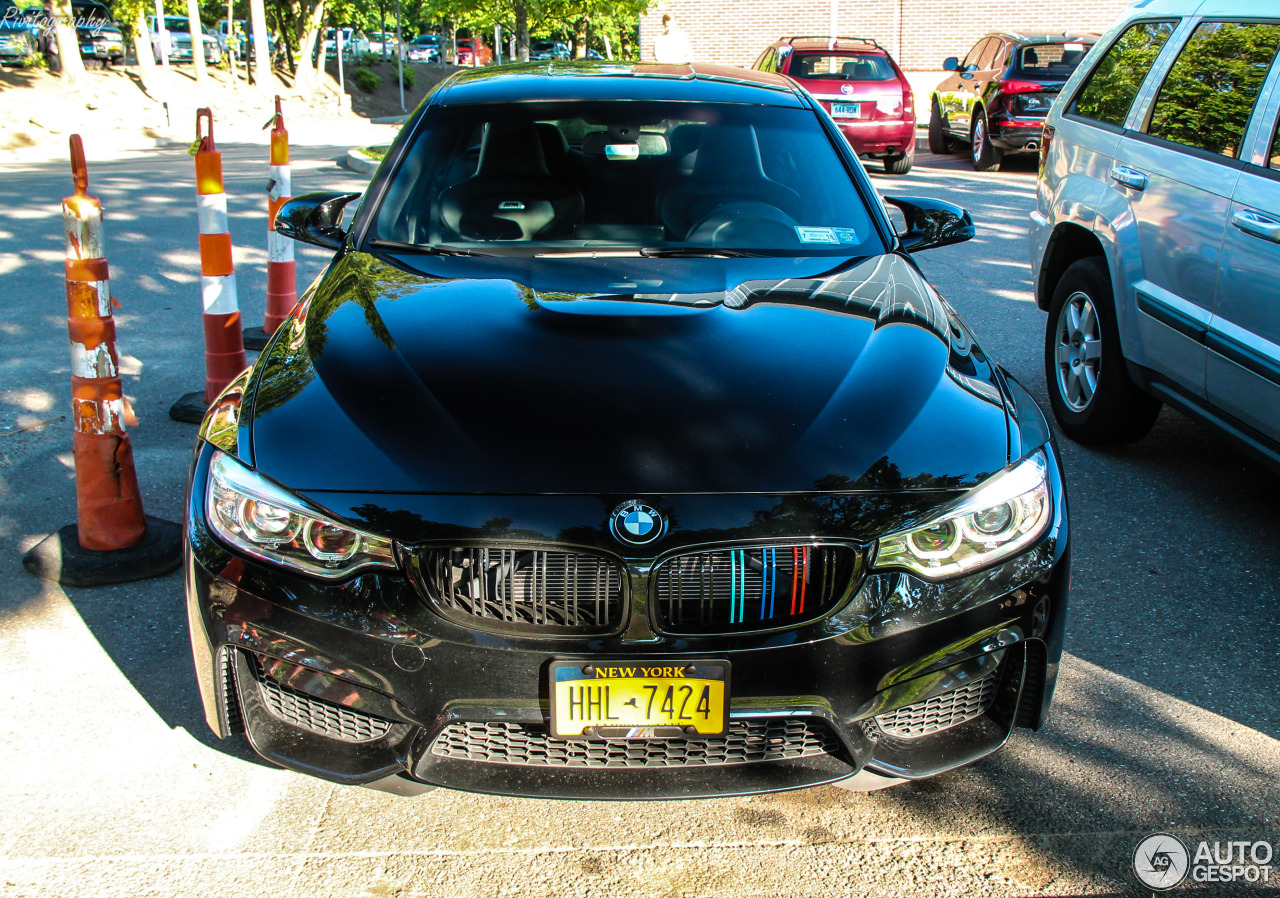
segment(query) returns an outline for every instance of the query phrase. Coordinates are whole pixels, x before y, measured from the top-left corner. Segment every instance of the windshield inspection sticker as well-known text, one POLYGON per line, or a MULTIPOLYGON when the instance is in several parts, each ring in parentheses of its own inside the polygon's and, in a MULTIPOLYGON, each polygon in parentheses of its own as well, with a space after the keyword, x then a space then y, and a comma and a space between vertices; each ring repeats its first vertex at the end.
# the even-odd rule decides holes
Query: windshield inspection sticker
POLYGON ((816 243, 837 245, 841 242, 833 228, 796 226, 795 230, 800 241, 806 243, 816 243))
POLYGON ((832 230, 841 243, 859 243, 856 232, 852 229, 842 228, 834 228, 832 230))

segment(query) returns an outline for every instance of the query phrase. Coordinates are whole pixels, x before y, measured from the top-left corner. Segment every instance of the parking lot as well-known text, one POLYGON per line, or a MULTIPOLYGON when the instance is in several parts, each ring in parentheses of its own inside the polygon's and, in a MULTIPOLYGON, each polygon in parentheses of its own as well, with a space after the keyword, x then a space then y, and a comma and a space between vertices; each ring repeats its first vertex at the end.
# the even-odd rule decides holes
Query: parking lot
MULTIPOLYGON (((0 660, 0 759, 0 896, 278 894, 373 896, 605 895, 610 896, 1135 895, 1130 856, 1141 837, 1161 830, 1199 839, 1280 841, 1280 712, 1274 699, 1280 656, 1274 632, 1280 601, 1280 478, 1187 419, 1167 409, 1145 441, 1104 452, 1063 442, 1073 533, 1073 593, 1064 663, 1052 720, 1041 733, 1018 732, 1002 752, 961 772, 868 795, 830 787, 748 798, 648 803, 543 802, 438 791, 413 799, 333 785, 267 766, 237 741, 217 741, 204 723, 191 666, 181 574, 119 586, 77 590, 35 579, 22 569, 22 552, 74 518, 60 200, 72 189, 66 160, 0 167, 0 275, 0 660)), ((132 432, 146 510, 176 521, 196 428, 169 420, 168 405, 203 382, 195 205, 191 161, 183 149, 159 149, 112 161, 96 161, 90 142, 90 192, 103 200, 125 388, 142 422, 132 432)), ((1011 159, 1001 172, 977 174, 963 157, 935 157, 921 148, 914 171, 901 178, 871 174, 882 193, 945 199, 968 208, 978 228, 977 239, 916 256, 927 276, 970 323, 989 351, 1047 407, 1042 362, 1044 317, 1031 296, 1025 233, 1037 177, 1033 158, 1011 159)), ((265 284, 265 149, 228 142, 222 146, 242 307, 248 324, 261 322, 265 284)), ((363 179, 337 164, 349 145, 316 141, 294 147, 293 190, 360 190, 363 179)), ((324 252, 299 248, 299 289, 321 271, 324 252)))

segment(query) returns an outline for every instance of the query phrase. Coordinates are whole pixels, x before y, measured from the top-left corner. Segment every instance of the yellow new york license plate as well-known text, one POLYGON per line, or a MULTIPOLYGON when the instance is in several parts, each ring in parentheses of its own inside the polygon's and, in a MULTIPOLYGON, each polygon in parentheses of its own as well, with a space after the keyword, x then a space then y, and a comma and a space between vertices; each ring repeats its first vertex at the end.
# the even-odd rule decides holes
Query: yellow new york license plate
POLYGON ((725 660, 688 662, 668 661, 647 663, 603 661, 592 662, 554 661, 550 665, 551 730, 555 737, 618 738, 652 738, 717 735, 726 733, 730 663, 725 660))

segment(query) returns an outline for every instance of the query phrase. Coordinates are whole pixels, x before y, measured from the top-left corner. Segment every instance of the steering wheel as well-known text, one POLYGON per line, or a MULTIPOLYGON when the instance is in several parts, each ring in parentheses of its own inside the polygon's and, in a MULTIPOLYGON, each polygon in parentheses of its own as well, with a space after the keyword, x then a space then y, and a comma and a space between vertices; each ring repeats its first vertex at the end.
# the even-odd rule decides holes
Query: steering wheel
POLYGON ((751 249, 782 247, 787 248, 799 246, 795 220, 777 207, 764 202, 742 200, 724 203, 714 208, 692 227, 685 239, 687 244, 724 248, 751 249))

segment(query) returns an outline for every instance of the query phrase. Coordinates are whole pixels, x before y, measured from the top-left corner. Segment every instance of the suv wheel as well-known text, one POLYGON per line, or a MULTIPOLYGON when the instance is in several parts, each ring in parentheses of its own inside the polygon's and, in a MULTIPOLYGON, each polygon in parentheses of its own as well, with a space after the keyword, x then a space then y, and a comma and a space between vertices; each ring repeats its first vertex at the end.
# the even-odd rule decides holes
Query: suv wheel
POLYGON ((928 143, 930 152, 937 155, 943 155, 953 152, 954 146, 951 138, 947 136, 947 129, 941 114, 937 100, 934 97, 931 106, 928 134, 928 143))
POLYGON ((1125 443, 1140 439, 1151 429, 1162 404, 1135 386, 1128 376, 1120 345, 1109 274, 1104 262, 1096 256, 1076 261, 1065 270, 1052 295, 1045 341, 1045 366, 1052 409, 1064 433, 1075 441, 1088 444, 1125 443))
POLYGON ((971 157, 974 168, 978 171, 994 171, 999 169, 1003 155, 1003 151, 993 145, 989 136, 985 112, 976 109, 971 127, 971 157))

